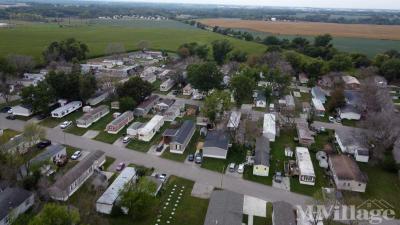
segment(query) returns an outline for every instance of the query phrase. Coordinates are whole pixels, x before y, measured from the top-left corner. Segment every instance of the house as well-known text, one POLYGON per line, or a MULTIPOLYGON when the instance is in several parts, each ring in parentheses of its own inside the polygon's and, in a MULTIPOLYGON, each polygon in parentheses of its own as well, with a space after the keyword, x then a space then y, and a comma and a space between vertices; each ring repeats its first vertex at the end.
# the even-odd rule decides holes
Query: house
POLYGON ((106 129, 108 133, 112 134, 116 134, 121 130, 122 130, 124 126, 128 125, 134 118, 133 113, 132 111, 127 111, 120 115, 108 124, 107 123, 106 129))
POLYGON ((286 104, 285 106, 286 110, 293 111, 295 110, 295 104, 294 97, 291 95, 286 95, 285 98, 285 104, 286 104))
POLYGON ((235 130, 239 127, 241 116, 241 112, 237 111, 232 111, 230 115, 230 116, 229 120, 227 124, 227 128, 231 130, 235 130))
POLYGON ((56 109, 51 112, 51 116, 55 118, 61 118, 77 110, 82 107, 82 102, 80 101, 73 101, 56 109))
POLYGON ((164 124, 164 117, 160 115, 155 115, 149 122, 138 130, 138 139, 146 142, 150 141, 159 130, 164 124))
POLYGON ((315 142, 313 135, 314 135, 312 131, 309 129, 307 121, 303 120, 301 120, 296 122, 296 128, 299 141, 299 143, 305 146, 309 146, 315 142))
POLYGON ((269 141, 267 138, 263 137, 259 137, 256 139, 255 154, 253 168, 253 175, 260 176, 268 176, 269 174, 270 160, 270 150, 269 141))
POLYGON ((360 88, 361 85, 357 78, 353 77, 354 76, 345 75, 341 77, 343 78, 342 79, 344 83, 346 89, 356 89, 360 88))
POLYGON ((341 154, 342 155, 333 155, 329 157, 329 167, 332 173, 333 179, 335 183, 338 190, 344 190, 358 192, 365 192, 366 187, 368 179, 366 175, 362 172, 355 161, 349 157, 345 155, 341 154))
POLYGON ((61 177, 59 177, 55 183, 47 190, 49 194, 52 199, 62 201, 67 201, 69 197, 79 189, 83 184, 94 172, 96 170, 100 167, 105 163, 105 152, 98 150, 91 153, 85 157, 77 164, 71 169, 61 177))
POLYGON ((260 90, 256 91, 255 91, 253 96, 254 98, 254 103, 255 107, 262 108, 266 108, 267 104, 266 99, 266 97, 263 91, 258 91, 260 90))
POLYGON ((369 158, 369 151, 365 142, 365 138, 363 137, 362 133, 356 130, 357 129, 349 130, 339 129, 335 131, 335 137, 336 141, 339 146, 340 150, 344 153, 350 154, 354 156, 356 160, 356 161, 363 162, 368 162, 369 158))
POLYGON ((182 91, 184 96, 191 96, 193 92, 193 88, 192 88, 191 84, 187 84, 183 89, 182 91))
POLYGON ((346 105, 338 109, 338 113, 341 119, 354 120, 360 120, 361 118, 361 111, 356 107, 352 105, 346 105))
POLYGON ((33 205, 35 201, 33 193, 21 188, 16 187, 14 188, 6 188, 4 191, 0 192, 0 225, 8 225, 12 224, 15 219, 20 215, 24 213, 30 209, 33 205))
POLYGON ((298 166, 299 172, 299 182, 302 184, 310 185, 314 186, 316 177, 315 174, 312 161, 310 155, 309 151, 307 148, 301 147, 296 147, 296 162, 298 166))
POLYGON ((141 80, 146 81, 152 84, 152 83, 156 82, 157 76, 155 75, 149 75, 141 78, 143 79, 141 80))
POLYGON ((174 85, 175 85, 175 81, 173 79, 169 78, 160 85, 160 91, 161 91, 165 92, 171 90, 174 85))
POLYGON ((175 120, 176 118, 181 116, 182 112, 184 109, 185 105, 183 101, 181 100, 176 100, 172 106, 167 109, 163 115, 164 115, 164 120, 167 121, 171 122, 175 120))
POLYGON ((120 105, 118 101, 114 101, 112 102, 111 103, 111 109, 117 109, 117 110, 121 107, 118 105, 120 105))
MULTIPOLYGON (((0 145, 0 149, 9 153, 16 153, 23 154, 27 152, 31 146, 29 142, 27 141, 23 135, 24 134, 20 134, 13 137, 6 143, 2 145, 0 145)), ((31 143, 34 144, 36 143, 31 143)))
POLYGON ((316 86, 311 89, 312 98, 318 99, 322 104, 325 104, 327 99, 326 96, 326 95, 325 91, 320 88, 319 86, 316 86))
POLYGON ((226 159, 229 147, 230 147, 229 138, 225 132, 221 130, 212 130, 207 133, 203 147, 203 157, 226 159))
POLYGON ((37 86, 39 82, 43 81, 44 80, 47 73, 35 73, 37 74, 29 73, 24 73, 23 76, 23 78, 17 82, 19 84, 25 87, 33 86, 37 86))
POLYGON ((170 147, 170 152, 172 153, 183 154, 193 135, 196 129, 196 126, 194 122, 190 120, 185 120, 181 126, 173 137, 172 140, 169 145, 170 147))
POLYGON ((276 201, 278 202, 273 202, 272 222, 273 225, 296 225, 297 223, 294 209, 292 205, 286 202, 280 201, 276 201))
POLYGON ((151 95, 140 104, 137 107, 134 111, 134 115, 137 116, 143 116, 147 115, 154 106, 158 101, 160 97, 157 95, 151 95))
POLYGON ((277 133, 276 128, 276 118, 275 114, 267 113, 269 114, 264 114, 263 131, 263 136, 269 139, 270 142, 274 142, 277 133))
POLYGON ((167 110, 175 103, 175 99, 161 98, 160 98, 158 103, 153 107, 156 112, 163 112, 167 110))
POLYGON ((300 73, 299 76, 299 80, 300 84, 304 85, 308 83, 309 81, 309 80, 308 76, 304 73, 300 73))
POLYGON ((131 124, 127 129, 127 134, 131 136, 136 137, 138 134, 139 129, 143 127, 144 125, 144 123, 139 122, 135 122, 131 124))
POLYGON ((344 90, 344 94, 346 103, 347 105, 351 105, 357 107, 362 107, 363 103, 361 93, 359 91, 351 90, 344 90))
POLYGON ((172 71, 168 69, 166 69, 161 72, 162 73, 157 74, 157 78, 159 79, 163 79, 162 80, 169 76, 170 76, 170 74, 172 71))
POLYGON ((127 167, 123 169, 123 170, 117 177, 114 181, 100 197, 96 202, 96 211, 100 213, 107 214, 111 214, 114 203, 117 201, 121 191, 124 189, 126 184, 132 183, 136 181, 137 177, 136 169, 132 167, 127 167))
POLYGON ((323 104, 320 100, 316 98, 312 98, 312 103, 315 115, 322 117, 324 117, 325 113, 325 109, 323 104))
POLYGON ((241 194, 226 190, 214 190, 211 194, 205 220, 204 225, 242 225, 243 215, 243 210, 244 196, 241 194))
POLYGON ((107 92, 99 92, 94 95, 94 96, 87 100, 87 103, 92 106, 96 105, 102 102, 107 99, 108 95, 109 97, 109 92, 105 91, 107 92))
POLYGON ((108 106, 104 105, 101 105, 84 114, 83 116, 76 120, 77 127, 86 128, 90 126, 94 123, 99 120, 103 117, 107 115, 110 111, 108 106))
POLYGON ((41 163, 46 163, 46 161, 51 163, 55 163, 65 156, 67 156, 66 147, 62 145, 58 144, 54 145, 52 145, 47 148, 44 152, 42 152, 30 160, 28 164, 30 165, 28 166, 43 164, 41 163))
POLYGON ((14 106, 10 109, 12 109, 12 114, 16 116, 21 116, 28 117, 32 115, 33 115, 33 113, 32 106, 30 105, 16 105, 18 106, 14 106))

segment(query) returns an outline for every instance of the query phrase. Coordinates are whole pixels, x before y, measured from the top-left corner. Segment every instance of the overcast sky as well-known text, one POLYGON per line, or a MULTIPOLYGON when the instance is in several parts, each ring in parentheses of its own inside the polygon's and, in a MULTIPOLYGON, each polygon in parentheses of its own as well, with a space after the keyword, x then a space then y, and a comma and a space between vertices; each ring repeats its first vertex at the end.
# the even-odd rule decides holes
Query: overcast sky
POLYGON ((328 8, 346 8, 369 9, 400 9, 400 0, 121 0, 124 1, 157 2, 170 3, 185 3, 208 4, 214 4, 247 5, 279 6, 294 7, 305 7, 328 8))

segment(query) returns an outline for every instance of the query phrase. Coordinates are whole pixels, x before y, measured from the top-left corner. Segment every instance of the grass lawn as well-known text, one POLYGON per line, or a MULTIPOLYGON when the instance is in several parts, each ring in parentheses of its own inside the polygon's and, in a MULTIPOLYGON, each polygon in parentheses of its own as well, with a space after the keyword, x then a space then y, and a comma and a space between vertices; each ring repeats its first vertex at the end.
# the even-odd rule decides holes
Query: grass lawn
POLYGON ((125 133, 125 129, 126 128, 122 129, 116 134, 111 134, 106 131, 102 131, 93 139, 95 140, 103 142, 110 144, 112 144, 121 137, 122 137, 122 134, 125 133))
POLYGON ((342 124, 345 126, 357 127, 357 122, 359 121, 355 120, 350 120, 344 119, 343 121, 342 119, 342 124))
POLYGON ((4 144, 8 142, 10 139, 19 134, 20 134, 20 132, 13 130, 9 129, 5 129, 4 131, 3 129, 3 135, 0 136, 0 144, 4 144))
POLYGON ((131 140, 126 147, 133 150, 143 152, 147 152, 151 146, 155 145, 159 143, 162 137, 163 132, 170 126, 170 122, 165 122, 163 126, 160 129, 149 142, 147 142, 139 140, 131 140))
POLYGON ((253 216, 253 225, 266 225, 267 223, 267 218, 263 217, 253 216))
POLYGON ((168 149, 164 151, 161 157, 164 158, 176 161, 180 161, 181 162, 185 161, 185 160, 189 154, 194 154, 196 151, 196 146, 201 137, 198 129, 196 129, 194 134, 187 147, 183 154, 179 154, 171 153, 168 149))
POLYGON ((105 159, 106 157, 106 161, 103 166, 105 171, 106 170, 108 169, 110 165, 114 163, 116 159, 112 157, 106 156, 105 159))
MULTIPOLYGON (((75 120, 82 116, 84 114, 82 110, 83 109, 80 109, 67 115, 62 118, 54 118, 50 116, 43 120, 39 123, 40 125, 52 128, 56 127, 58 125, 64 121, 71 121, 75 124, 75 120)), ((73 126, 75 125, 70 125, 73 126)))
POLYGON ((203 162, 201 166, 203 168, 207 169, 221 173, 224 173, 229 164, 229 163, 233 163, 237 164, 242 163, 245 161, 246 153, 246 149, 242 146, 238 146, 240 145, 233 144, 231 148, 230 148, 228 152, 227 159, 223 160, 224 159, 207 158, 203 158, 203 162))
POLYGON ((110 111, 110 113, 109 113, 97 121, 87 128, 80 128, 76 126, 75 121, 73 121, 74 123, 73 125, 66 129, 65 128, 65 132, 81 136, 87 132, 88 130, 92 130, 103 131, 105 130, 107 124, 109 123, 114 119, 113 116, 114 111, 110 111))

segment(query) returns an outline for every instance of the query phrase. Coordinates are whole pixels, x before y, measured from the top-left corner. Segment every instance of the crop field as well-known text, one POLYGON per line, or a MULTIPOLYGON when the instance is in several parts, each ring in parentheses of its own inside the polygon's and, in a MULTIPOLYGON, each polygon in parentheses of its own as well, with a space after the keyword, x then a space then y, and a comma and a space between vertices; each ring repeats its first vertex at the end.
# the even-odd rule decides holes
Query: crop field
POLYGON ((164 49, 170 51, 175 51, 182 44, 188 42, 198 42, 202 44, 210 44, 212 41, 220 39, 229 39, 236 48, 252 53, 262 53, 266 48, 263 46, 255 43, 243 41, 194 28, 184 24, 174 21, 145 21, 141 20, 119 21, 115 22, 111 21, 103 21, 97 20, 85 21, 75 20, 70 23, 65 22, 61 25, 54 23, 18 23, 12 28, 6 28, 0 29, 0 56, 4 56, 8 54, 21 54, 30 55, 39 60, 42 52, 51 42, 73 37, 85 43, 89 46, 89 57, 103 55, 107 44, 115 42, 122 43, 127 51, 136 50, 138 42, 145 40, 149 42, 152 49, 164 49))

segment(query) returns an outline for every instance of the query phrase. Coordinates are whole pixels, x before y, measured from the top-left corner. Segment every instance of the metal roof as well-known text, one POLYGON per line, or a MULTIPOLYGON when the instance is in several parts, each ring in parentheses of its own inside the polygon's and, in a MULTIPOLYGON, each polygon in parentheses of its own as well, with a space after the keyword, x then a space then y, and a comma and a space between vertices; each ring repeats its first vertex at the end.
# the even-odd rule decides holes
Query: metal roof
POLYGON ((269 166, 270 164, 270 149, 269 140, 266 138, 262 136, 256 139, 255 155, 254 164, 257 165, 262 165, 269 166))
POLYGON ((205 220, 204 225, 240 225, 242 224, 244 196, 240 194, 233 192, 225 190, 216 190, 212 192, 205 220))
POLYGON ((226 150, 228 150, 229 143, 229 139, 227 135, 224 131, 220 130, 212 130, 214 131, 209 131, 205 139, 205 141, 203 147, 215 147, 220 148, 226 150))
POLYGON ((191 138, 192 130, 195 129, 195 124, 193 121, 189 120, 185 120, 181 126, 178 130, 172 141, 172 142, 176 142, 182 144, 184 144, 188 138, 191 138))
POLYGON ((22 204, 25 200, 29 198, 33 193, 30 192, 24 189, 18 188, 7 188, 2 192, 0 192, 0 220, 1 220, 9 214, 10 210, 15 208, 22 204))

